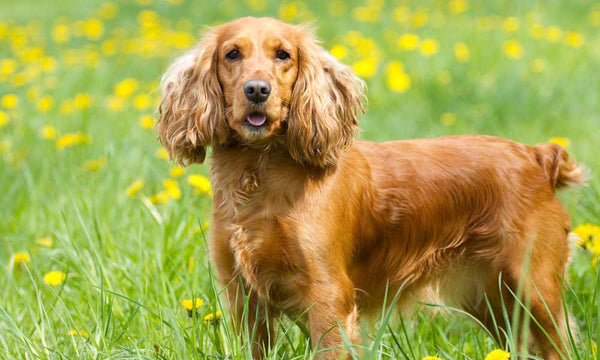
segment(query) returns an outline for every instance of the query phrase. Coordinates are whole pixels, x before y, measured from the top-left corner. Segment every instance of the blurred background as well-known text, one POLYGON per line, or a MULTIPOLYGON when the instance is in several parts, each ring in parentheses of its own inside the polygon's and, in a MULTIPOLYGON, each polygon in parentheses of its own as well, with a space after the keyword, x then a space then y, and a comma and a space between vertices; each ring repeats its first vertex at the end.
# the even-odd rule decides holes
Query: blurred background
MULTIPOLYGON (((156 139, 153 114, 160 99, 157 82, 170 62, 197 42, 204 28, 244 16, 271 16, 293 23, 314 22, 323 46, 367 82, 369 107, 362 119, 360 138, 378 141, 474 133, 506 137, 524 143, 557 142, 588 167, 593 177, 600 175, 598 144, 600 137, 600 1, 469 1, 465 0, 413 1, 277 1, 257 0, 191 1, 185 0, 89 1, 0 1, 0 266, 0 279, 6 286, 0 297, 0 351, 18 358, 107 357, 128 354, 150 354, 174 358, 201 358, 201 354, 237 354, 226 327, 210 328, 212 322, 191 322, 187 315, 222 317, 206 257, 204 233, 210 226, 211 193, 207 164, 183 168, 174 165, 156 139)), ((573 291, 567 294, 575 318, 585 334, 579 346, 582 358, 593 357, 598 332, 597 256, 600 252, 600 199, 597 179, 588 188, 562 193, 561 198, 572 216, 576 234, 570 275, 573 291)), ((467 322, 435 319, 409 327, 406 342, 416 342, 414 356, 443 354, 445 358, 476 358, 493 347, 493 341, 467 322)), ((301 333, 292 331, 299 345, 280 350, 289 357, 305 355, 301 333)), ((386 336, 386 354, 400 354, 397 343, 386 336)))

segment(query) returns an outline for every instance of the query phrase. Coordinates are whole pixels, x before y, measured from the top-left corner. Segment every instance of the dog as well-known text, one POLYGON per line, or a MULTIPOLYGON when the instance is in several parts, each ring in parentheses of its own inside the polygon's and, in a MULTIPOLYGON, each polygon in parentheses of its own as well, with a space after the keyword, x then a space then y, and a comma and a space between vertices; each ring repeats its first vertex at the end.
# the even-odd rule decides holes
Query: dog
MULTIPOLYGON (((423 289, 434 289, 446 303, 469 312, 489 328, 506 328, 503 306, 510 312, 521 301, 527 303, 539 326, 532 321, 530 327, 534 344, 546 360, 557 360, 566 349, 565 323, 561 294, 569 251, 567 237, 572 223, 556 197, 555 190, 584 183, 584 175, 576 162, 570 162, 564 149, 556 144, 525 145, 489 136, 459 136, 379 143, 354 140, 360 114, 364 111, 365 85, 353 72, 320 47, 310 27, 287 24, 274 19, 245 17, 208 30, 196 47, 176 60, 163 75, 157 127, 158 137, 173 159, 184 165, 204 162, 208 145, 212 147, 210 167, 213 196, 212 224, 208 251, 218 280, 224 287, 238 328, 242 328, 244 301, 250 305, 246 320, 250 329, 255 329, 253 357, 263 358, 273 337, 273 318, 282 312, 307 319, 312 343, 320 359, 334 359, 348 355, 342 347, 344 332, 352 342, 359 342, 358 316, 376 313, 383 303, 397 296, 399 305, 418 298, 423 289)), ((497 341, 505 341, 500 330, 497 341)))

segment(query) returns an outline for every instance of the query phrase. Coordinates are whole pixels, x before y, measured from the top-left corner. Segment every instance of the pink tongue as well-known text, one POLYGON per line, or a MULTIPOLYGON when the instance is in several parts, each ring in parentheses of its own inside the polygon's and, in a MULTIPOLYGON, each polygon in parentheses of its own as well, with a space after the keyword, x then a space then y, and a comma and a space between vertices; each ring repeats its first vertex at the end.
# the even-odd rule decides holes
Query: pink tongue
POLYGON ((247 117, 247 121, 254 126, 261 126, 265 123, 266 119, 266 116, 264 115, 248 115, 247 117))

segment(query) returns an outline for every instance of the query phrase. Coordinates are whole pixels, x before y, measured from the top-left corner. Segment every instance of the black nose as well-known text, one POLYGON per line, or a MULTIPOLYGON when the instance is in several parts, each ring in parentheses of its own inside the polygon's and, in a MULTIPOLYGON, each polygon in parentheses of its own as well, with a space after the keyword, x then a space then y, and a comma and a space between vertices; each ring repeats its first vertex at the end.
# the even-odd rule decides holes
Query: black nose
POLYGON ((243 87, 245 95, 247 99, 255 103, 259 103, 263 102, 267 100, 270 94, 271 90, 271 86, 269 82, 262 80, 250 80, 245 83, 243 87))

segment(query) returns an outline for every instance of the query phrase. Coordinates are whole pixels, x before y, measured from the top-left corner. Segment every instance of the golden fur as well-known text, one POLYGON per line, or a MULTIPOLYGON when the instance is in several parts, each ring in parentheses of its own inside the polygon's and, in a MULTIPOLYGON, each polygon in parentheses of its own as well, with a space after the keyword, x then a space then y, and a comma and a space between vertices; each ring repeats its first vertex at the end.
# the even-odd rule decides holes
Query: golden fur
MULTIPOLYGON (((338 320, 353 342, 358 342, 358 316, 379 310, 387 290, 393 296, 403 284, 400 301, 417 297, 420 290, 428 286, 438 290, 442 299, 469 312, 492 329, 494 322, 504 328, 501 298, 510 310, 515 302, 510 290, 516 292, 520 281, 534 317, 550 336, 546 337, 537 325, 531 326, 535 344, 546 360, 556 360, 564 349, 565 324, 561 300, 562 281, 569 252, 567 241, 571 221, 554 194, 556 188, 582 183, 581 171, 560 146, 553 144, 530 146, 488 136, 462 136, 380 143, 353 140, 363 106, 363 82, 321 48, 307 27, 289 25, 273 19, 244 18, 216 27, 206 34, 200 44, 178 60, 167 71, 162 81, 163 95, 157 127, 160 139, 173 158, 184 164, 204 162, 207 146, 212 146, 211 171, 214 196, 210 254, 219 281, 226 287, 229 301, 239 326, 243 307, 239 286, 250 295, 249 325, 258 329, 253 354, 259 358, 270 343, 273 316, 282 311, 296 316, 306 312, 313 345, 321 350, 343 344, 338 320), (273 88, 265 103, 254 103, 245 98, 243 85, 254 78, 268 81, 273 88), (247 120, 252 113, 267 119, 263 127, 249 126, 247 120), (522 268, 529 258, 531 265, 527 271, 522 268)), ((319 354, 320 359, 332 359, 344 354, 340 347, 319 354)))

